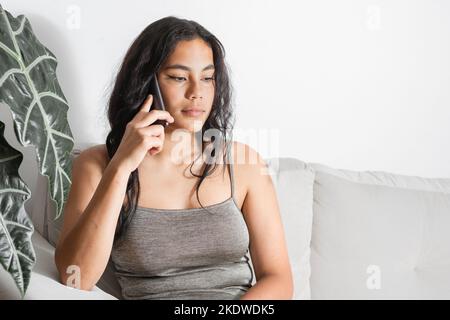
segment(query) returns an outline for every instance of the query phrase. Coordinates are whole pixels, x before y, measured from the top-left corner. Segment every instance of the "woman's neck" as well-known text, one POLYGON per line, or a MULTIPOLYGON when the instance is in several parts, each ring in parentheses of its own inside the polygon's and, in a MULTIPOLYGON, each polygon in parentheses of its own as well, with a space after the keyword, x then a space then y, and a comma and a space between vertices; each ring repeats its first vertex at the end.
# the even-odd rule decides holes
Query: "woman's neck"
POLYGON ((202 147, 202 131, 196 132, 196 133, 185 130, 173 130, 168 127, 165 129, 164 140, 164 144, 162 150, 158 153, 152 156, 149 155, 152 160, 172 166, 184 166, 193 162, 194 161, 201 161, 202 147))

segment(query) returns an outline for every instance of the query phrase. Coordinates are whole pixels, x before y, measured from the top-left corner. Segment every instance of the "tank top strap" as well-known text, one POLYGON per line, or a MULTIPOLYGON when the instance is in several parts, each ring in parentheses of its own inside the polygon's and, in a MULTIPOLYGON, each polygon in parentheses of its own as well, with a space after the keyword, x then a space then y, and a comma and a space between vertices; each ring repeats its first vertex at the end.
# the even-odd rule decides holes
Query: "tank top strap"
POLYGON ((231 197, 234 198, 234 179, 233 166, 232 147, 232 142, 229 142, 227 146, 227 160, 229 167, 230 180, 231 188, 231 197))

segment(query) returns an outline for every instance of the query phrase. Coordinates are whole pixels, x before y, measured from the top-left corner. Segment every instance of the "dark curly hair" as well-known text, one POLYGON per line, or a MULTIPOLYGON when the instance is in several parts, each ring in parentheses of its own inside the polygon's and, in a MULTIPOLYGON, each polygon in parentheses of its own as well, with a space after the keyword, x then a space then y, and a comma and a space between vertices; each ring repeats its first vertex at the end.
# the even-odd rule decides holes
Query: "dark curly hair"
MULTIPOLYGON (((109 159, 113 157, 119 146, 125 131, 127 123, 134 118, 148 94, 151 75, 156 74, 165 61, 175 48, 178 42, 184 40, 191 40, 199 38, 205 41, 212 50, 215 69, 214 77, 215 87, 215 92, 211 111, 201 130, 203 151, 208 144, 203 134, 209 129, 216 129, 224 146, 223 157, 223 163, 226 163, 226 154, 232 140, 231 135, 233 125, 232 98, 232 88, 225 60, 225 50, 221 42, 210 32, 194 21, 168 16, 154 22, 147 26, 135 40, 127 51, 115 79, 114 85, 107 106, 107 115, 111 129, 106 138, 106 146, 108 151, 109 159)), ((138 168, 130 174, 127 185, 126 194, 127 203, 122 205, 113 241, 119 240, 125 232, 137 208, 140 191, 138 168)), ((191 173, 199 179, 196 185, 196 197, 202 207, 198 194, 199 187, 204 179, 215 171, 217 162, 208 161, 201 175, 197 175, 192 172, 192 163, 190 169, 191 173)), ((212 156, 216 157, 220 154, 213 149, 212 156)))

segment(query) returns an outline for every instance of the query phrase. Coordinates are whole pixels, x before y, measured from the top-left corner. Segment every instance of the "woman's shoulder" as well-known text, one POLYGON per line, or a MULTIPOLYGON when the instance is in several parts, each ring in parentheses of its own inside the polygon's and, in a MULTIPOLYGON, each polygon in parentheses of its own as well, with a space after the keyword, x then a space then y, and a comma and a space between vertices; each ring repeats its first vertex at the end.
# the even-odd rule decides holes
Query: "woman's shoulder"
POLYGON ((81 151, 81 152, 76 158, 76 162, 85 166, 95 167, 99 171, 103 172, 107 166, 109 162, 108 152, 107 151, 106 144, 98 144, 100 145, 95 145, 85 149, 81 151))
POLYGON ((232 146, 232 162, 234 169, 236 179, 245 184, 247 188, 253 183, 260 181, 261 176, 267 172, 267 165, 263 157, 253 148, 246 144, 241 142, 233 141, 232 146))
POLYGON ((265 166, 265 163, 263 158, 255 149, 244 143, 236 141, 232 141, 232 153, 233 164, 243 167, 249 168, 257 164, 265 166))
MULTIPOLYGON (((239 199, 245 199, 250 191, 255 185, 257 186, 266 182, 267 166, 262 156, 253 148, 246 144, 241 142, 234 141, 231 145, 232 149, 232 165, 234 169, 234 173, 237 189, 242 191, 236 193, 241 195, 236 197, 239 199)), ((244 201, 245 200, 239 201, 238 199, 238 203, 241 203, 240 209, 244 201)))

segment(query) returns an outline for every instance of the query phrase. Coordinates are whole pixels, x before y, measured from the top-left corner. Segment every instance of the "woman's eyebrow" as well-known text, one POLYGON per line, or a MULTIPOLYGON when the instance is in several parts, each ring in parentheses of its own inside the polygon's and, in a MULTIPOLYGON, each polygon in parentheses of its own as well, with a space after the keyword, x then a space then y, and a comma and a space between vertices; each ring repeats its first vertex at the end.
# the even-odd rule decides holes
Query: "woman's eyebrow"
MULTIPOLYGON (((192 69, 187 66, 179 64, 172 64, 174 65, 170 65, 164 68, 164 70, 171 69, 181 69, 187 71, 192 71, 190 70, 192 69)), ((212 64, 210 64, 204 68, 203 69, 202 71, 213 69, 214 69, 214 65, 212 64)))

